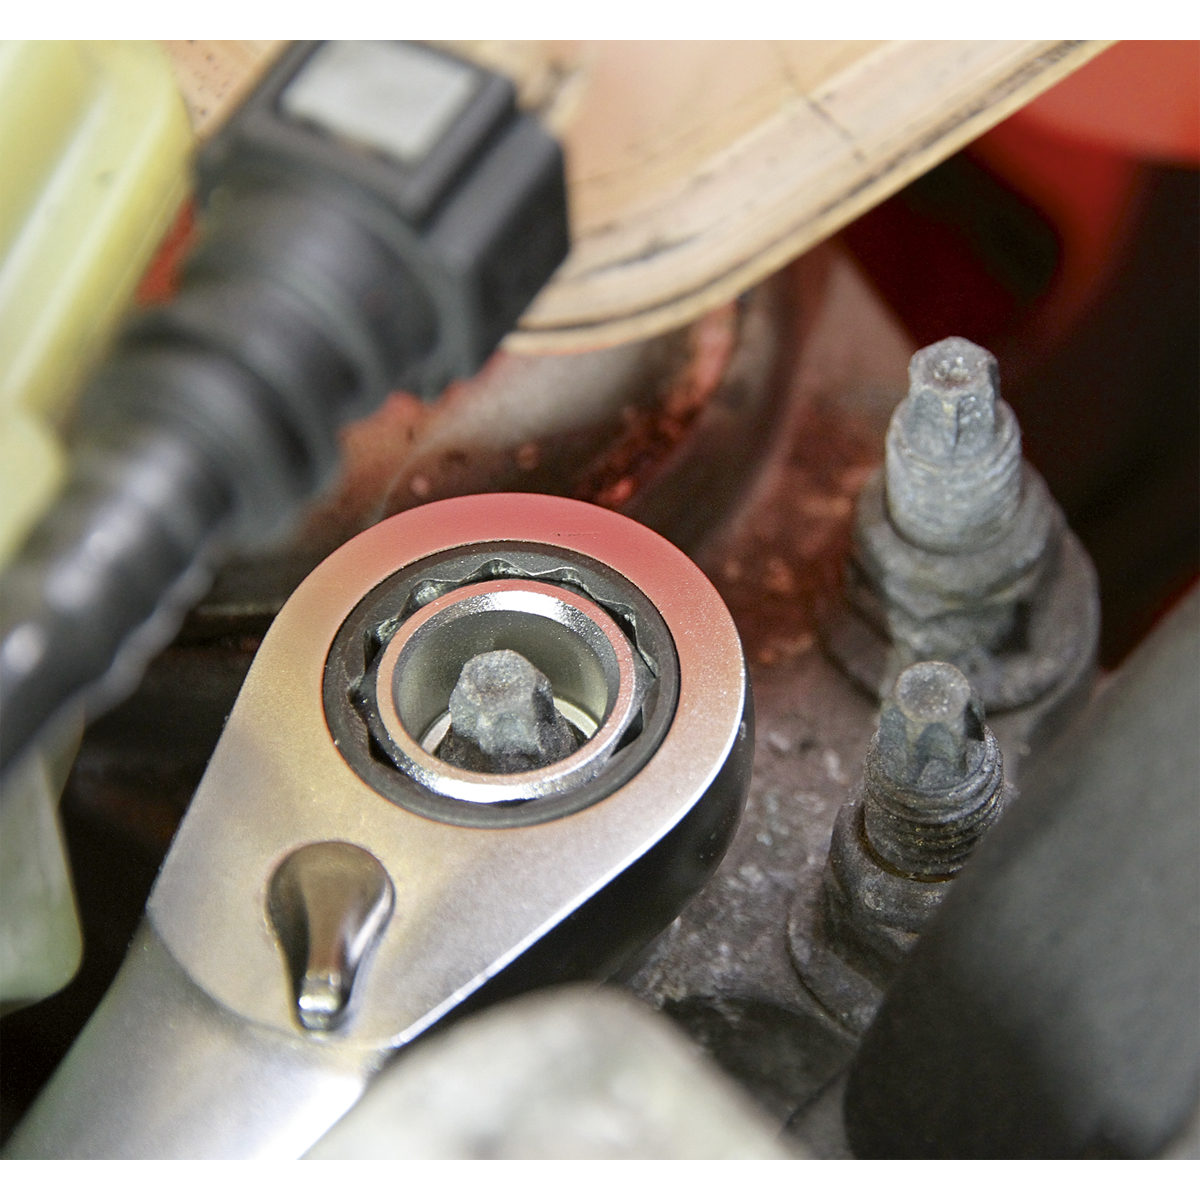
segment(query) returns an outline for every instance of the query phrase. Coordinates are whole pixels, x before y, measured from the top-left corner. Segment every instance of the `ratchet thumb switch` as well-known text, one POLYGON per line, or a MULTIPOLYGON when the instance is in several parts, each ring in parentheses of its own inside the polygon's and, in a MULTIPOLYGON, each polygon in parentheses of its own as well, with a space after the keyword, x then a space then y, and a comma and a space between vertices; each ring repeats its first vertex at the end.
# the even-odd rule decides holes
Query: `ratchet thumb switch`
POLYGON ((318 1032, 336 1028, 345 1016, 357 972, 376 943, 392 911, 394 891, 390 879, 378 860, 366 850, 348 843, 331 841, 306 845, 288 854, 273 875, 268 895, 268 911, 290 972, 297 1020, 306 1029, 318 1032))

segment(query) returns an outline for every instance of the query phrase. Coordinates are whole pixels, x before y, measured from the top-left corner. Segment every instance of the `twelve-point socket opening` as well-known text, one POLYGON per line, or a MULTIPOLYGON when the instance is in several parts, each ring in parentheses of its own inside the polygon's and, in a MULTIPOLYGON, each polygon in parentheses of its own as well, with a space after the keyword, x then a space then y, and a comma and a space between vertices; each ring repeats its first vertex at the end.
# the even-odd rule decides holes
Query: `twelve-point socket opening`
POLYGON ((352 611, 336 637, 326 663, 325 706, 327 719, 339 751, 360 777, 388 799, 422 815, 456 824, 513 826, 542 822, 585 808, 625 784, 653 755, 672 722, 679 688, 679 668, 673 640, 656 608, 630 581, 603 564, 578 553, 535 543, 497 542, 445 551, 406 567, 373 589, 352 611), (499 649, 514 650, 550 680, 555 707, 579 733, 579 750, 538 769, 501 773, 465 770, 437 757, 449 724, 448 703, 464 665, 477 654, 499 649))
POLYGON ((378 662, 374 688, 375 707, 388 738, 388 754, 400 769, 433 792, 476 803, 498 803, 558 794, 593 779, 603 768, 641 708, 649 672, 618 626, 599 606, 558 586, 534 581, 503 580, 466 586, 429 603, 397 629, 378 662), (476 655, 501 649, 517 652, 547 677, 562 712, 587 738, 576 751, 561 760, 533 770, 504 775, 465 770, 435 757, 435 750, 449 723, 449 699, 464 665, 476 655))

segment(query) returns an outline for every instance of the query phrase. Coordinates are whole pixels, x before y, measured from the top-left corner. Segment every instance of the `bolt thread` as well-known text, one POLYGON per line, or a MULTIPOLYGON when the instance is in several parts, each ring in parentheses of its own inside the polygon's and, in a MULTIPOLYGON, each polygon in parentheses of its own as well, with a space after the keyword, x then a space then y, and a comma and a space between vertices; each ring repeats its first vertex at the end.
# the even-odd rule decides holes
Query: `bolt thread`
POLYGON ((994 735, 985 729, 983 754, 976 767, 960 782, 943 789, 922 789, 902 784, 890 774, 875 739, 864 763, 864 830, 868 844, 875 855, 898 872, 920 878, 939 878, 957 874, 980 840, 1001 813, 1004 783, 1001 752, 994 735))
POLYGON ((1009 406, 1000 398, 998 368, 994 356, 963 338, 949 338, 919 351, 910 362, 910 391, 893 415, 887 435, 885 473, 889 514, 897 531, 914 545, 933 552, 952 553, 985 548, 1000 539, 1011 526, 1021 500, 1022 460, 1020 428, 1009 406))
POLYGON ((1007 403, 996 403, 997 435, 994 445, 984 454, 958 462, 930 461, 914 451, 906 436, 901 405, 890 424, 886 444, 886 482, 889 515, 898 532, 914 545, 935 552, 958 552, 983 548, 999 540, 1012 524, 1022 495, 1021 442, 1018 424, 1007 403))

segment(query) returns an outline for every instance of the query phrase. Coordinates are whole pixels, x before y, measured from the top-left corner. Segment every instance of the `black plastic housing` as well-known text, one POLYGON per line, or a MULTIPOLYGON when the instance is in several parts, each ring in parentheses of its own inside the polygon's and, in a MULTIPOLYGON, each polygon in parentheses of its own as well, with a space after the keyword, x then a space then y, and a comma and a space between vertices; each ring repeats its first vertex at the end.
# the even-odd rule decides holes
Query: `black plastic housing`
POLYGON ((405 363, 390 383, 431 398, 453 379, 473 374, 514 324, 569 249, 562 150, 535 118, 517 112, 512 84, 506 79, 423 46, 421 53, 446 59, 476 75, 475 91, 427 155, 414 165, 291 118, 282 111, 280 98, 323 44, 303 42, 287 52, 234 117, 207 146, 198 161, 199 193, 204 203, 220 204, 222 192, 278 187, 329 190, 339 206, 398 256, 419 286, 421 304, 429 306, 438 335, 430 353, 405 363))
MULTIPOLYGON (((472 84, 418 161, 406 163, 286 115, 279 97, 326 43, 305 43, 288 51, 202 154, 198 164, 202 237, 185 266, 177 297, 132 319, 83 394, 72 437, 73 473, 63 497, 42 519, 0 582, 0 768, 7 768, 60 710, 81 705, 90 719, 135 688, 145 662, 173 636, 186 609, 202 595, 224 550, 266 545, 285 533, 300 506, 330 482, 338 463, 337 431, 345 422, 370 412, 394 389, 435 397, 452 379, 476 372, 561 261, 569 247, 562 151, 534 118, 518 113, 509 81, 429 48, 406 43, 396 62, 427 60, 472 84)), ((388 44, 362 44, 377 61, 388 44)))

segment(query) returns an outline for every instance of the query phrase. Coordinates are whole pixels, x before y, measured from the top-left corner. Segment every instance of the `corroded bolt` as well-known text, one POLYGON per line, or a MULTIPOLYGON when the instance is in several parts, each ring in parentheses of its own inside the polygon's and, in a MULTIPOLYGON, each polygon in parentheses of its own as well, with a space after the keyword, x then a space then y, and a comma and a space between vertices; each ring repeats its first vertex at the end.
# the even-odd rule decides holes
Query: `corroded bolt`
POLYGON ((997 820, 1002 804, 1003 780, 1002 762, 996 739, 984 725, 981 703, 965 677, 952 664, 924 661, 904 670, 882 709, 879 730, 864 762, 863 831, 871 851, 896 871, 916 878, 950 877, 960 869, 984 833, 997 820))
POLYGON ((1066 702, 1088 673, 1099 624, 1093 573, 1084 551, 1065 529, 1063 516, 1038 473, 1022 460, 1020 430, 1011 409, 1000 399, 997 361, 987 351, 962 338, 950 338, 919 351, 910 361, 910 392, 893 413, 887 434, 885 468, 866 482, 856 505, 853 554, 847 569, 848 605, 825 631, 830 649, 855 678, 884 698, 902 669, 916 661, 950 661, 964 671, 991 714, 1021 708, 1045 697, 1049 706, 1066 702))
POLYGON ((888 511, 896 530, 914 545, 933 552, 947 553, 984 548, 999 540, 1011 526, 1021 499, 1022 459, 1019 426, 1009 406, 999 396, 999 368, 993 354, 963 338, 951 337, 920 350, 910 359, 910 392, 892 416, 887 436, 885 474, 888 511))
POLYGON ((574 752, 580 745, 580 737, 555 707, 552 688, 548 678, 521 655, 508 649, 477 654, 465 664, 448 703, 452 726, 436 752, 442 760, 466 769, 494 773, 511 773, 547 766, 574 752))
POLYGON ((1004 807, 1005 793, 1001 757, 994 735, 984 726, 978 696, 957 668, 942 662, 922 662, 903 671, 882 710, 880 728, 868 750, 863 775, 836 816, 824 878, 816 944, 807 941, 795 960, 804 980, 822 1002, 858 1033, 866 1028, 886 986, 953 885, 953 879, 1004 807))

